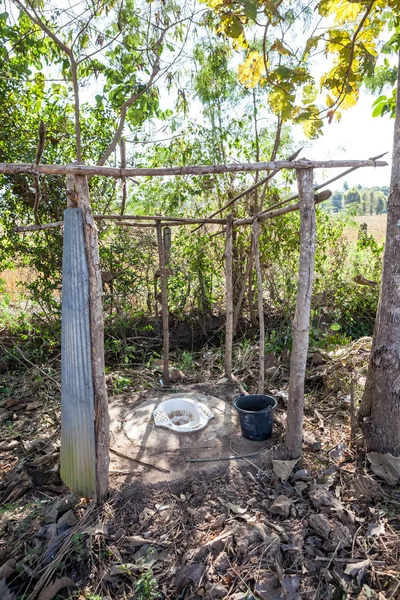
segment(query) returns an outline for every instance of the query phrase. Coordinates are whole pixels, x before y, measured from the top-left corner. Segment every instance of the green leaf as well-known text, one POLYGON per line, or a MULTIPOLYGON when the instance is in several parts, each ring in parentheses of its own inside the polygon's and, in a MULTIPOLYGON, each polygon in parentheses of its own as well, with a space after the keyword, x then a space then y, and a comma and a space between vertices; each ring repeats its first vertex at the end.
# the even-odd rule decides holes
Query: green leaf
POLYGON ((330 326, 330 330, 335 331, 339 331, 341 328, 340 324, 336 323, 334 323, 330 326))
POLYGON ((245 15, 246 16, 250 19, 254 20, 255 21, 257 17, 257 0, 242 0, 241 3, 243 6, 243 11, 245 15))
POLYGON ((377 117, 381 115, 383 110, 387 104, 386 102, 381 101, 380 103, 376 105, 372 113, 372 117, 377 117))
POLYGON ((6 12, 2 12, 4 13, 0 13, 0 21, 6 22, 8 17, 8 13, 6 12))
POLYGON ((238 38, 242 34, 243 30, 243 26, 240 20, 236 15, 230 14, 226 14, 221 16, 221 23, 224 31, 227 36, 233 38, 238 38))

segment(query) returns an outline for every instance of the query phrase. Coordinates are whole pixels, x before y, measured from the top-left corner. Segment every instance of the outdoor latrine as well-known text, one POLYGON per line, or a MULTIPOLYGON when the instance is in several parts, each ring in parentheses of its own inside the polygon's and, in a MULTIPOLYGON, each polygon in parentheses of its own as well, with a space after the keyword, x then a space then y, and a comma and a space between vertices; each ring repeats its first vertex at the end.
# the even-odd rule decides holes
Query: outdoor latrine
MULTIPOLYGON (((109 450, 109 416, 105 378, 101 274, 95 220, 114 220, 120 225, 153 227, 157 236, 163 329, 163 371, 165 384, 169 382, 169 340, 167 272, 172 227, 211 224, 220 226, 225 239, 226 319, 225 332, 225 375, 232 381, 232 355, 234 322, 239 310, 233 304, 232 260, 233 230, 238 227, 252 227, 251 248, 246 271, 254 266, 256 272, 260 339, 258 393, 264 392, 264 337, 263 284, 260 264, 259 237, 263 223, 292 211, 300 210, 300 252, 295 315, 293 322, 293 344, 291 356, 286 436, 286 445, 293 458, 301 455, 305 372, 307 358, 316 238, 315 206, 330 197, 330 191, 315 192, 360 167, 382 167, 388 164, 379 160, 383 155, 366 160, 318 161, 296 160, 297 153, 288 160, 258 163, 196 166, 165 168, 122 168, 87 166, 82 164, 56 165, 0 164, 0 172, 5 174, 26 173, 34 176, 50 174, 66 175, 68 200, 63 222, 18 227, 18 231, 33 231, 64 226, 62 293, 62 390, 61 475, 65 483, 82 496, 96 496, 100 502, 106 498, 108 486, 109 450), (208 218, 123 215, 91 215, 88 178, 95 175, 124 179, 128 177, 201 175, 231 172, 260 172, 267 171, 268 175, 234 198, 225 206, 208 218), (281 169, 296 169, 298 193, 243 219, 235 219, 231 213, 226 217, 216 217, 258 186, 266 185, 281 169), (321 168, 347 168, 346 171, 318 186, 313 184, 313 170, 321 168)), ((242 303, 244 292, 241 288, 238 303, 242 303)))

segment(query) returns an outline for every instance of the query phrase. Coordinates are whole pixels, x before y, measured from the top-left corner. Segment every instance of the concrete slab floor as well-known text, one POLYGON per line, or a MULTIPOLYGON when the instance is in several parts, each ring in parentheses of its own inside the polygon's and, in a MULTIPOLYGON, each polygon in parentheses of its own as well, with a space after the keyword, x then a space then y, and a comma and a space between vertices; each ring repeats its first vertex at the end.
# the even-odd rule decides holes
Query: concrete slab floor
POLYGON ((118 396, 110 398, 110 416, 111 448, 115 451, 110 454, 110 473, 119 478, 125 478, 130 482, 137 480, 145 484, 174 481, 181 479, 194 478, 199 470, 212 472, 224 466, 245 461, 216 461, 212 459, 254 452, 273 445, 273 439, 266 442, 255 442, 242 438, 238 418, 233 407, 233 400, 238 394, 236 389, 231 383, 183 385, 169 391, 149 390, 143 393, 118 396), (206 404, 215 416, 202 431, 190 433, 176 433, 170 430, 155 426, 152 414, 155 407, 172 393, 185 394, 206 404), (188 462, 188 459, 201 459, 206 459, 206 462, 188 462))

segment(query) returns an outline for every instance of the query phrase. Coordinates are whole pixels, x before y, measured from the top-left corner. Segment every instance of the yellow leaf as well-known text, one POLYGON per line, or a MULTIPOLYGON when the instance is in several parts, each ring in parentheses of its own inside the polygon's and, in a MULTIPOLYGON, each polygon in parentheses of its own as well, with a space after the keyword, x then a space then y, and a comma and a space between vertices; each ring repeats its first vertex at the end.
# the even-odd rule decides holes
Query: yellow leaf
POLYGON ((240 64, 238 68, 238 78, 241 84, 248 88, 254 88, 259 82, 263 73, 264 69, 264 62, 262 56, 258 52, 254 51, 254 52, 249 53, 244 63, 240 64))
POLYGON ((335 102, 329 93, 326 98, 326 104, 329 108, 333 106, 335 102))

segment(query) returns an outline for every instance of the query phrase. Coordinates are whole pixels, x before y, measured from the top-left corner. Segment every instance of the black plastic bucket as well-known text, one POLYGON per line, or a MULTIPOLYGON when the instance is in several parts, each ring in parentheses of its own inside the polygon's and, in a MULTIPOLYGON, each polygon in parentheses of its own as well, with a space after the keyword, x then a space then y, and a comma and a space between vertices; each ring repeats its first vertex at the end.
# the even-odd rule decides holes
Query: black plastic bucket
POLYGON ((235 399, 234 404, 238 414, 243 437, 255 441, 261 441, 270 438, 272 434, 274 413, 277 405, 277 400, 271 396, 265 395, 242 395, 235 399))

